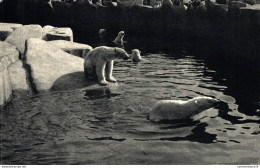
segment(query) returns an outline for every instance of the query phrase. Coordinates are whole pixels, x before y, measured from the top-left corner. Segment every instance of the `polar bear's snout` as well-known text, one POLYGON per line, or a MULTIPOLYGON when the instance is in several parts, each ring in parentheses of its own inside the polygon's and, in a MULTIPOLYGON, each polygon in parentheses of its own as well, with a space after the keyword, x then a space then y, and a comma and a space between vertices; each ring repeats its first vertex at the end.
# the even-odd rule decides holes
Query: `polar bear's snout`
POLYGON ((124 31, 121 31, 117 34, 122 36, 125 35, 124 31))
POLYGON ((129 55, 126 53, 123 59, 126 60, 130 59, 129 58, 129 55))
POLYGON ((210 102, 211 102, 212 106, 215 106, 213 107, 217 106, 220 102, 220 100, 212 98, 212 99, 207 100, 210 102))
POLYGON ((214 103, 214 107, 218 107, 219 106, 221 101, 217 99, 213 99, 214 101, 213 105, 214 103))

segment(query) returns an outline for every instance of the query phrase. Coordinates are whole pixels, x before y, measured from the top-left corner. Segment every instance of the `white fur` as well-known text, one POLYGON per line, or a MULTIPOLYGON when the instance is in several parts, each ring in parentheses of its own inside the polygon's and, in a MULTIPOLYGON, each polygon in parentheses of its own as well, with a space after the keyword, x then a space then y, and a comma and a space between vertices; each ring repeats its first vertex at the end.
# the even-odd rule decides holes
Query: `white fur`
POLYGON ((117 36, 114 40, 113 42, 119 46, 122 46, 124 42, 123 41, 124 35, 125 35, 124 31, 120 31, 117 36))
POLYGON ((219 101, 210 97, 197 97, 187 101, 175 100, 161 100, 159 101, 154 105, 150 114, 150 120, 156 122, 163 120, 164 120, 187 119, 192 116, 197 114, 203 111, 213 107, 217 105, 219 101))
POLYGON ((100 29, 99 32, 99 37, 102 42, 105 40, 106 30, 107 29, 100 29))
POLYGON ((104 34, 106 31, 106 29, 100 29, 99 31, 99 35, 104 34))
POLYGON ((139 62, 144 60, 146 60, 142 58, 140 54, 142 52, 137 49, 133 49, 132 52, 131 57, 132 55, 132 60, 135 62, 139 62))
POLYGON ((113 47, 100 46, 95 48, 88 53, 85 58, 84 65, 84 70, 86 77, 87 77, 91 79, 95 78, 96 75, 98 79, 98 81, 101 85, 105 85, 109 82, 106 81, 115 82, 116 82, 116 79, 112 76, 113 66, 113 60, 117 58, 120 59, 125 59, 125 60, 129 58, 129 56, 124 49, 113 47))

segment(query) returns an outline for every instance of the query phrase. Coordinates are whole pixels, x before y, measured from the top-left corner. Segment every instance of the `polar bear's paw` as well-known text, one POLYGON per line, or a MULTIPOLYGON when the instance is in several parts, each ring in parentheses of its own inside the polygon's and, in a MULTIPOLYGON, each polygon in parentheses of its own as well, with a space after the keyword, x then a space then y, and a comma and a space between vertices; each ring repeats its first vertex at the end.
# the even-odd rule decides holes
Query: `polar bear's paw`
POLYGON ((98 84, 103 85, 107 85, 109 83, 104 79, 98 82, 100 83, 98 84))
POLYGON ((107 81, 111 82, 115 82, 114 83, 118 81, 112 76, 110 77, 109 78, 108 76, 107 81))

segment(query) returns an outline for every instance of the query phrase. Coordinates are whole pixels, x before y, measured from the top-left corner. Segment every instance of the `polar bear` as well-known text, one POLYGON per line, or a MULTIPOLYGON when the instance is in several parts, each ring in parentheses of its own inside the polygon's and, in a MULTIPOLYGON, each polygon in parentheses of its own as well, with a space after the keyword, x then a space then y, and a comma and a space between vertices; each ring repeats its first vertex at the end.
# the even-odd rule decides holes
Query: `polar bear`
POLYGON ((106 30, 107 29, 100 29, 99 32, 99 37, 101 42, 105 42, 106 30))
POLYGON ((157 122, 166 120, 187 119, 203 111, 216 106, 219 102, 219 100, 209 97, 197 97, 187 101, 175 100, 161 100, 159 101, 154 105, 150 114, 149 120, 155 122, 157 122))
POLYGON ((114 43, 119 47, 120 47, 124 46, 124 42, 123 39, 125 34, 124 31, 120 31, 117 36, 113 41, 113 43, 114 43))
POLYGON ((108 81, 112 82, 116 82, 116 79, 112 76, 113 66, 113 60, 116 59, 122 59, 126 60, 130 57, 129 56, 125 50, 120 48, 114 47, 101 46, 95 48, 88 53, 85 57, 84 66, 84 70, 85 76, 91 79, 95 78, 95 75, 98 79, 99 84, 103 85, 107 85, 108 81))
POLYGON ((132 52, 132 54, 131 54, 133 62, 137 62, 144 61, 146 60, 142 58, 140 54, 142 52, 137 49, 133 49, 132 52))

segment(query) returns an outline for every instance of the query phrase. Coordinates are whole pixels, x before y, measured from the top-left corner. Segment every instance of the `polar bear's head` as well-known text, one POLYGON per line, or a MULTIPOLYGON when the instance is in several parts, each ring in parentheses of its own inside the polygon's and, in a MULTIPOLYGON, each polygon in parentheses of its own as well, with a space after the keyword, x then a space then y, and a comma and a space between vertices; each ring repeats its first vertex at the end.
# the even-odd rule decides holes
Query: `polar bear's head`
POLYGON ((134 62, 138 62, 142 60, 140 59, 142 59, 140 53, 142 52, 137 49, 133 49, 132 52, 132 59, 134 62))
POLYGON ((99 36, 102 41, 105 37, 106 33, 106 29, 100 29, 99 32, 99 36))
POLYGON ((216 99, 209 97, 196 97, 196 98, 189 100, 193 102, 194 102, 197 107, 199 107, 200 110, 203 111, 216 106, 218 105, 220 101, 216 99))
POLYGON ((123 38, 125 34, 124 31, 120 31, 117 36, 114 40, 113 42, 117 44, 118 46, 122 46, 123 44, 123 38))
POLYGON ((123 59, 126 60, 130 57, 129 56, 125 50, 121 48, 115 47, 114 51, 115 53, 115 58, 119 59, 123 59))
POLYGON ((119 39, 123 39, 124 35, 125 35, 124 31, 120 31, 118 34, 119 39))

